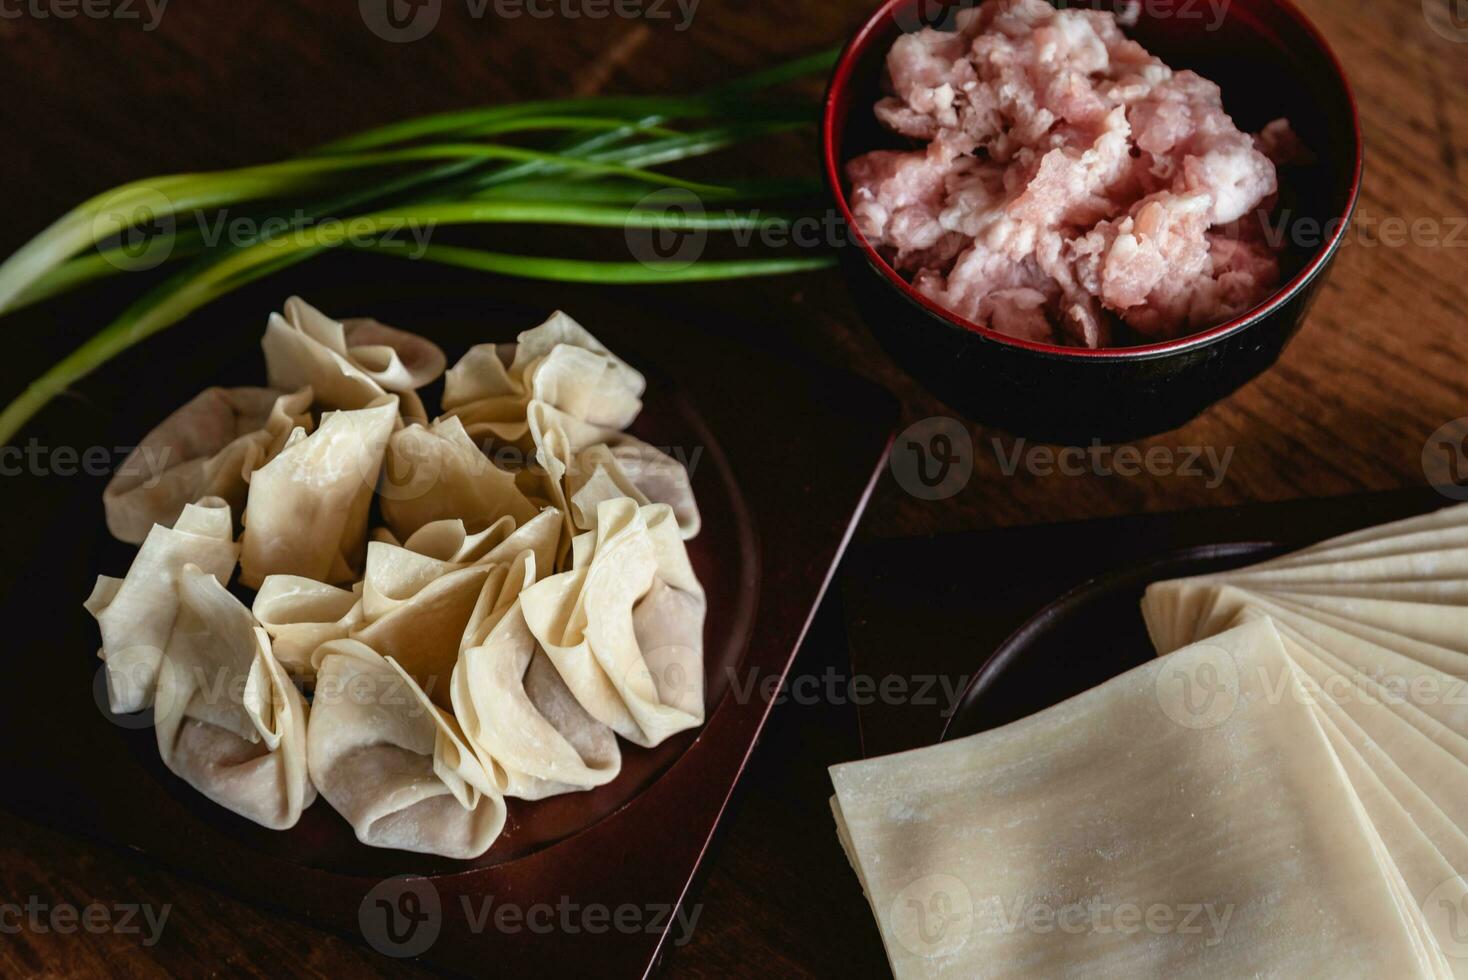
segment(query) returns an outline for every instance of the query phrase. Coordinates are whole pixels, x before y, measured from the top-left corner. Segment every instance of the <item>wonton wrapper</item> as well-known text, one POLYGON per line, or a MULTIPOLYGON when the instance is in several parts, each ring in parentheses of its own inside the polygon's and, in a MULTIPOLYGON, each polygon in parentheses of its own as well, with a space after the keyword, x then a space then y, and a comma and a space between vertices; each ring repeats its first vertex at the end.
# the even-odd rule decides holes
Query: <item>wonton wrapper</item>
POLYGON ((894 975, 905 977, 1023 977, 1446 976, 1446 964, 1313 713, 1272 626, 1261 621, 1139 668, 1030 718, 983 734, 900 755, 832 767, 837 828, 880 926, 894 975), (1188 680, 1224 682, 1220 701, 1189 701, 1188 680), (1167 909, 1171 929, 1145 928, 1151 908, 1167 909), (1048 929, 1026 927, 1035 909, 1052 912, 1048 929), (1177 928, 1189 908, 1209 909, 1188 928, 1177 928), (1140 913, 1127 930, 1117 910, 1134 905, 1140 913))
POLYGON ((233 538, 233 521, 228 505, 222 500, 207 498, 198 503, 186 505, 172 529, 158 524, 149 532, 124 579, 99 576, 85 607, 99 623, 102 639, 99 657, 105 662, 110 708, 117 714, 137 712, 152 705, 159 667, 178 613, 177 580, 185 565, 193 564, 225 584, 232 574, 240 551, 233 538))
POLYGON ((521 594, 520 602, 531 631, 574 694, 592 716, 635 744, 649 747, 703 722, 703 627, 707 599, 694 574, 670 508, 665 505, 640 506, 632 499, 604 501, 599 508, 596 530, 577 537, 573 545, 574 569, 539 581, 521 594))
POLYGON ((507 819, 504 799, 464 739, 456 720, 436 706, 398 665, 351 639, 330 642, 317 650, 317 685, 308 737, 310 776, 324 798, 351 823, 359 840, 368 845, 467 859, 482 855, 499 835, 507 819))
POLYGON ((408 425, 393 434, 387 446, 384 483, 381 489, 383 518, 395 536, 407 538, 425 525, 439 520, 458 519, 471 529, 480 530, 507 516, 519 524, 529 520, 539 511, 518 489, 515 475, 496 466, 465 431, 459 418, 436 419, 430 426, 408 425))
POLYGON ((314 390, 316 407, 327 410, 357 410, 371 405, 385 393, 397 394, 403 417, 426 421, 426 412, 417 391, 437 379, 443 372, 447 361, 439 347, 422 337, 365 319, 336 322, 296 296, 285 303, 284 316, 272 314, 262 341, 270 387, 291 391, 309 384, 314 390))
POLYGON ((531 800, 592 788, 610 782, 620 773, 621 757, 614 731, 592 718, 578 702, 528 628, 518 598, 536 580, 535 556, 525 551, 491 580, 493 588, 486 588, 471 620, 465 646, 451 677, 451 704, 468 740, 507 796, 531 800))
POLYGON ((313 677, 312 656, 319 646, 331 640, 345 638, 361 621, 360 584, 352 589, 343 589, 307 578, 289 575, 266 576, 252 604, 252 614, 270 636, 276 659, 294 676, 308 678, 313 677))
POLYGON ((257 589, 268 574, 296 575, 334 584, 357 579, 365 552, 369 512, 387 442, 398 422, 398 402, 395 396, 385 396, 381 402, 357 411, 338 411, 325 414, 317 431, 306 437, 299 429, 284 450, 252 476, 243 521, 241 582, 257 589))
POLYGON ((399 663, 436 702, 447 708, 450 704, 450 678, 462 649, 482 593, 491 585, 491 574, 524 551, 549 558, 559 535, 560 514, 549 508, 523 527, 515 530, 471 563, 448 561, 415 553, 411 548, 375 541, 369 545, 366 576, 363 583, 361 618, 349 635, 399 663))
POLYGON ((627 497, 641 505, 666 504, 673 510, 682 538, 695 538, 702 524, 688 473, 683 465, 658 449, 622 433, 604 429, 578 436, 570 433, 585 426, 542 402, 530 405, 529 422, 541 474, 542 495, 565 513, 567 520, 563 534, 561 557, 565 555, 571 535, 596 528, 597 510, 603 501, 627 497), (576 448, 582 438, 593 438, 584 448, 576 448))
POLYGON ((474 347, 447 373, 443 401, 444 414, 458 417, 473 438, 488 437, 528 450, 527 406, 537 400, 592 426, 621 431, 639 415, 646 382, 642 375, 608 350, 573 319, 559 310, 538 327, 520 334, 516 344, 485 344, 474 347))
POLYGON ((159 677, 155 710, 155 729, 160 755, 169 769, 216 803, 266 827, 278 830, 292 828, 316 796, 307 771, 308 706, 273 655, 267 634, 257 626, 250 612, 211 575, 189 564, 178 579, 179 612, 159 677))
POLYGON ((288 394, 268 388, 228 388, 210 387, 170 415, 141 441, 119 468, 104 491, 103 500, 109 530, 117 540, 139 545, 156 523, 171 528, 185 506, 210 496, 225 500, 236 515, 243 511, 249 475, 276 455, 297 426, 310 430, 312 393, 307 388, 288 394))

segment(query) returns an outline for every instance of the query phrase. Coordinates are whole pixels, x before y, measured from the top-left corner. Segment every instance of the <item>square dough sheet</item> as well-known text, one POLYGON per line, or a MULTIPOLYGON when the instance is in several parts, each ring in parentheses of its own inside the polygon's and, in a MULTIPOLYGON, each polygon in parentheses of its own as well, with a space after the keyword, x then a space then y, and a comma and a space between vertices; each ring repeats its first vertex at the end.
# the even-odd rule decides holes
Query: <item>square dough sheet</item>
MULTIPOLYGON (((838 829, 876 916, 893 970, 898 977, 1426 977, 1451 975, 1411 894, 1339 762, 1270 621, 1260 620, 1136 669, 1068 702, 996 731, 914 752, 832 768, 838 829)), ((1373 784, 1373 803, 1391 809, 1373 784)))

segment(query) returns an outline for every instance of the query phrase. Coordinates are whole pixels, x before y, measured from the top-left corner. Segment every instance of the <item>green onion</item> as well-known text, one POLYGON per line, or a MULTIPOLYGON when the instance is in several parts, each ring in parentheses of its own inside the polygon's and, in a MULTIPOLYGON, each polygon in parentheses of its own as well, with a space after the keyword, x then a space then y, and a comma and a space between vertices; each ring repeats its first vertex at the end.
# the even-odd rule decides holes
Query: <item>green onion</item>
POLYGON ((92 197, 63 216, 0 264, 0 315, 46 301, 131 269, 183 262, 88 341, 40 377, 0 413, 0 441, 7 441, 50 400, 118 354, 233 290, 339 246, 496 274, 549 281, 612 284, 689 282, 797 273, 831 266, 832 256, 770 256, 693 263, 600 261, 519 254, 424 242, 412 252, 383 236, 403 230, 443 225, 500 226, 505 224, 715 232, 785 228, 799 213, 761 210, 760 204, 813 198, 820 185, 811 178, 693 180, 658 169, 811 125, 814 103, 757 97, 762 90, 825 70, 836 56, 828 50, 695 96, 602 96, 454 110, 391 124, 338 140, 296 158, 214 172, 172 175, 135 181, 92 197), (188 214, 224 220, 242 206, 257 230, 241 241, 212 241, 201 229, 181 228, 150 237, 145 231, 188 214), (686 212, 640 205, 658 191, 689 196, 686 212), (545 132, 565 137, 547 147, 488 141, 510 137, 532 140, 545 132), (701 202, 742 202, 751 209, 702 212, 701 202))

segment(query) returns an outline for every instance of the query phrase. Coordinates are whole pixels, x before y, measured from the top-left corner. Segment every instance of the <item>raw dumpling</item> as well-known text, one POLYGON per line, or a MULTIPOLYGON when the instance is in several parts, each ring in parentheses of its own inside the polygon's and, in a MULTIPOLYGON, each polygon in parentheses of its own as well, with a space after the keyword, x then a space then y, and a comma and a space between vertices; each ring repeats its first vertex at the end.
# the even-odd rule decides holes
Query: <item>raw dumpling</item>
POLYGON ((184 565, 193 564, 225 584, 233 573, 239 550, 233 539, 233 522, 228 504, 221 500, 210 498, 186 506, 172 528, 156 525, 147 536, 123 580, 100 575, 85 607, 99 623, 102 639, 99 656, 105 663, 111 711, 121 714, 140 711, 153 704, 159 666, 178 614, 177 582, 184 565))
POLYGON ((344 589, 304 577, 289 575, 270 575, 260 586, 252 606, 252 614, 270 636, 276 660, 295 676, 305 678, 313 677, 312 656, 320 645, 331 640, 345 638, 361 621, 360 588, 344 589))
POLYGON ((431 425, 408 425, 393 434, 387 446, 386 477, 380 490, 383 516, 390 530, 399 538, 407 538, 425 525, 438 520, 457 519, 473 530, 482 530, 506 515, 518 523, 528 521, 539 510, 517 488, 515 474, 500 468, 482 452, 456 417, 436 419, 431 425))
POLYGON ((306 702, 272 654, 269 636, 257 626, 251 614, 213 575, 187 564, 178 579, 179 612, 159 675, 155 708, 155 728, 160 755, 169 769, 218 804, 266 827, 279 830, 294 827, 303 809, 316 799, 308 774, 306 752, 308 713, 306 702))
POLYGON ((312 393, 308 387, 290 394, 267 388, 211 388, 200 393, 154 428, 128 456, 104 491, 103 500, 109 530, 117 540, 139 545, 154 525, 172 526, 186 505, 208 497, 222 498, 236 515, 243 511, 249 474, 277 454, 296 427, 310 431, 312 393))
POLYGON ((314 389, 316 407, 327 410, 354 410, 366 407, 388 392, 399 396, 402 414, 409 419, 426 420, 426 411, 416 391, 437 379, 443 372, 447 361, 439 347, 422 337, 366 319, 334 321, 296 296, 285 303, 284 316, 271 314, 262 343, 270 386, 287 392, 309 385, 314 389))
POLYGON ((525 590, 520 600, 528 626, 579 701, 591 715, 637 745, 652 746, 703 721, 703 625, 707 602, 690 564, 671 509, 662 504, 641 507, 631 498, 603 501, 598 510, 596 530, 578 536, 573 544, 573 570, 546 578, 525 590))
POLYGON ((660 450, 624 434, 612 444, 594 445, 580 453, 566 476, 572 514, 577 526, 588 530, 595 527, 597 509, 602 501, 629 496, 641 505, 663 503, 672 509, 681 537, 691 539, 700 532, 701 520, 688 472, 684 465, 660 450))
POLYGON ((361 643, 350 639, 330 642, 317 651, 317 685, 308 737, 310 776, 324 798, 351 823, 359 840, 368 845, 467 859, 482 855, 499 835, 507 819, 504 799, 467 744, 455 719, 435 705, 400 667, 361 643))
POLYGON ((451 677, 451 704, 468 740, 507 796, 533 800, 604 785, 620 773, 621 757, 614 731, 594 719, 582 708, 528 628, 519 601, 520 594, 536 580, 536 561, 533 552, 522 552, 494 582, 496 588, 485 590, 471 620, 463 651, 451 677))
POLYGON ((446 375, 443 405, 446 414, 460 418, 468 432, 477 439, 487 436, 528 449, 527 406, 537 400, 590 425, 617 430, 627 428, 640 412, 646 381, 641 374, 609 351, 573 319, 559 310, 538 327, 520 334, 516 344, 484 344, 472 348, 446 375))
POLYGON ((397 397, 388 395, 365 409, 326 413, 317 431, 306 437, 300 430, 272 461, 252 475, 244 518, 241 561, 243 585, 258 589, 266 576, 276 574, 298 575, 329 583, 354 581, 359 575, 366 546, 368 515, 387 443, 399 421, 397 397))
POLYGON ((628 497, 640 505, 659 503, 672 507, 682 537, 689 540, 700 532, 701 520, 686 468, 665 453, 624 433, 591 427, 541 402, 530 405, 529 423, 539 465, 540 495, 564 512, 567 518, 562 543, 562 558, 574 533, 595 529, 598 504, 606 500, 628 497))
POLYGON ((400 545, 381 529, 368 547, 367 571, 363 584, 363 613, 370 619, 377 619, 393 608, 410 600, 426 585, 452 571, 490 561, 508 561, 524 549, 535 553, 538 568, 551 567, 562 522, 560 511, 546 507, 535 518, 517 529, 513 518, 504 518, 477 534, 468 534, 461 521, 440 521, 426 525, 400 545))
POLYGON ((436 702, 445 707, 450 706, 450 678, 470 630, 471 620, 485 590, 497 590, 495 575, 502 581, 508 562, 523 551, 548 555, 559 534, 559 516, 552 509, 509 536, 470 565, 415 554, 411 549, 376 541, 370 544, 360 623, 349 635, 399 663, 436 702))

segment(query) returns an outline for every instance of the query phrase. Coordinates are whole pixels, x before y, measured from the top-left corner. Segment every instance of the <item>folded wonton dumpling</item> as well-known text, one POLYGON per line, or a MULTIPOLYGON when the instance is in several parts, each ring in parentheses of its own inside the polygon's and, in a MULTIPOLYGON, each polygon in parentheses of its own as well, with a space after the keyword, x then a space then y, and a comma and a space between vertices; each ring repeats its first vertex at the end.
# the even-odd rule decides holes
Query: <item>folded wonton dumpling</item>
POLYGON ((530 629, 580 703, 594 717, 637 745, 654 746, 678 732, 703 722, 703 625, 707 602, 690 563, 671 508, 660 504, 640 508, 635 500, 622 498, 601 503, 595 531, 578 536, 573 545, 573 570, 543 579, 522 592, 520 601, 530 629))
POLYGON ((467 739, 507 796, 533 800, 603 785, 618 776, 622 760, 615 733, 582 708, 528 628, 519 601, 520 594, 536 580, 535 554, 526 550, 492 579, 493 587, 484 589, 469 625, 461 654, 451 676, 451 702, 467 739))
POLYGON ((559 310, 538 327, 520 334, 516 344, 482 344, 471 349, 446 375, 443 405, 446 414, 458 417, 472 437, 486 436, 530 450, 525 410, 531 401, 540 401, 590 425, 618 430, 626 428, 639 414, 646 381, 641 374, 609 351, 572 318, 559 310))
POLYGON ((156 523, 171 528, 186 505, 210 496, 226 500, 236 515, 243 511, 248 476, 280 451, 295 428, 310 430, 312 392, 305 388, 290 394, 267 388, 228 388, 210 387, 167 417, 130 453, 104 491, 103 500, 109 530, 118 540, 139 545, 156 523))
POLYGON ((349 635, 399 663, 436 702, 445 707, 450 705, 449 681, 483 591, 496 588, 491 575, 503 576, 507 561, 525 551, 549 557, 559 536, 560 515, 550 508, 471 563, 459 563, 417 554, 408 547, 373 541, 369 547, 366 576, 363 583, 361 621, 349 635))
POLYGON ((590 432, 587 425, 538 401, 529 406, 529 424, 540 470, 541 495, 566 514, 561 553, 563 559, 573 534, 595 528, 598 506, 604 501, 628 496, 640 505, 665 504, 672 509, 682 537, 689 540, 699 534, 701 520, 686 468, 667 454, 624 433, 602 429, 590 432))
POLYGON ((242 583, 257 589, 267 575, 278 574, 298 575, 333 584, 357 579, 366 547, 368 515, 387 443, 398 422, 397 397, 388 395, 365 409, 324 414, 318 429, 307 437, 300 430, 271 462, 254 473, 250 482, 241 545, 242 583))
POLYGON ((159 675, 155 708, 155 730, 160 754, 168 768, 215 802, 272 830, 292 827, 316 796, 307 771, 306 744, 308 724, 308 705, 272 653, 269 638, 250 613, 214 576, 191 564, 184 567, 178 579, 179 612, 159 675))
POLYGON ((482 855, 499 835, 507 818, 504 799, 466 742, 453 716, 435 706, 405 671, 364 644, 350 639, 329 642, 316 652, 317 684, 307 742, 311 779, 328 802, 351 823, 359 840, 368 845, 467 859, 482 855))
POLYGON ((232 575, 239 551, 233 539, 233 520, 226 502, 208 497, 199 503, 186 505, 172 528, 156 525, 147 536, 123 579, 100 576, 84 607, 98 620, 103 643, 98 655, 105 661, 111 711, 121 714, 140 711, 152 705, 159 667, 179 612, 176 583, 184 566, 192 563, 224 584, 232 575))
POLYGON ((527 521, 539 511, 518 489, 515 474, 500 468, 470 438, 459 419, 450 417, 436 420, 430 426, 408 425, 393 434, 388 444, 385 468, 386 477, 380 490, 383 518, 395 536, 405 539, 428 523, 453 518, 478 531, 507 516, 519 524, 527 521))
POLYGON ((507 562, 524 550, 533 552, 540 567, 551 567, 562 521, 560 511, 546 507, 534 518, 518 528, 512 518, 504 518, 480 533, 469 535, 460 521, 441 521, 426 525, 401 545, 380 529, 369 544, 365 578, 362 584, 363 616, 374 621, 389 611, 413 599, 424 587, 452 571, 493 561, 507 562))
POLYGON ((270 637, 276 659, 294 676, 309 678, 314 674, 310 659, 320 645, 331 640, 345 638, 361 619, 361 588, 345 589, 291 574, 266 576, 252 604, 252 613, 270 637))
POLYGON ((443 373, 447 358, 437 346, 422 337, 365 319, 336 322, 296 296, 285 303, 284 316, 271 314, 262 343, 270 386, 290 391, 308 385, 314 389, 316 407, 328 410, 353 410, 369 406, 385 393, 398 394, 403 417, 425 421, 427 415, 417 390, 433 382, 443 373))

